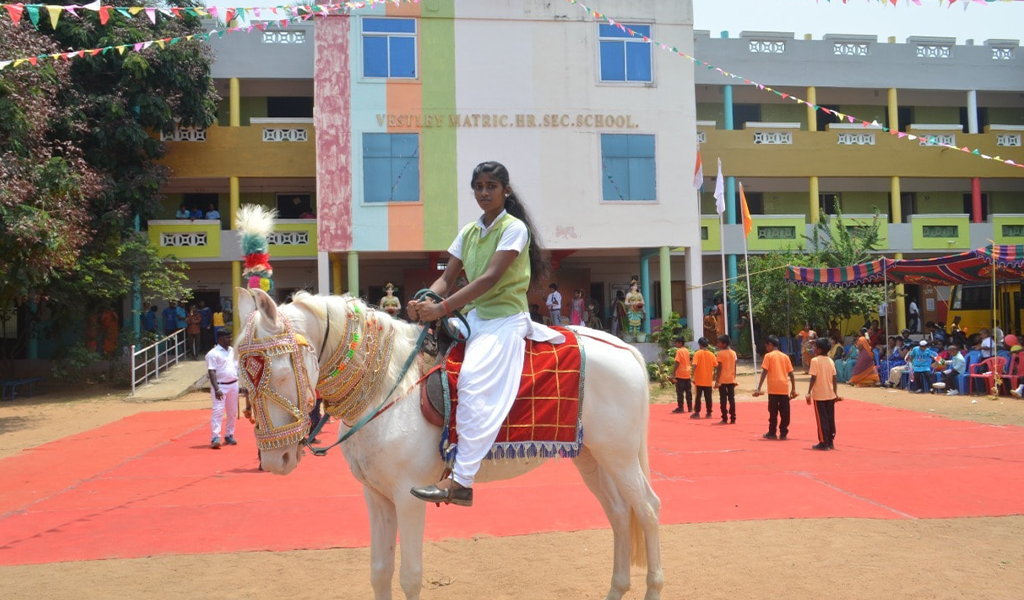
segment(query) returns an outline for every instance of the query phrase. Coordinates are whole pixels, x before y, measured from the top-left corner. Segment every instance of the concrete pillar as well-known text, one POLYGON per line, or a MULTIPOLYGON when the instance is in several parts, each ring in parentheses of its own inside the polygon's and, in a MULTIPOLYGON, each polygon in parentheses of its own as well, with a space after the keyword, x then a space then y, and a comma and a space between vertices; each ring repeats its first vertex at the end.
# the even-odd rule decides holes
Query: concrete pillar
POLYGON ((643 324, 643 332, 647 334, 651 334, 650 315, 651 304, 650 300, 651 296, 650 287, 649 262, 650 255, 642 255, 640 262, 640 290, 646 302, 645 311, 645 316, 643 324))
POLYGON ((667 322, 669 314, 672 312, 672 299, 671 286, 672 282, 671 269, 671 255, 669 246, 664 246, 659 248, 659 277, 661 284, 660 289, 661 317, 662 323, 667 322))
POLYGON ((968 130, 968 134, 975 134, 979 133, 977 98, 977 94, 976 90, 969 90, 967 93, 967 106, 968 130))
POLYGON ((331 257, 333 281, 333 286, 332 293, 335 295, 343 295, 342 276, 342 266, 340 257, 336 255, 331 257))
POLYGON ((807 130, 811 132, 817 132, 817 111, 814 105, 817 105, 816 94, 816 88, 812 86, 807 88, 806 94, 806 98, 808 102, 806 106, 808 122, 807 125, 807 130))
POLYGON ((331 291, 331 284, 330 280, 331 270, 329 252, 318 251, 317 256, 318 291, 322 295, 328 295, 331 291))
MULTIPOLYGON (((237 218, 240 202, 240 182, 238 177, 229 177, 229 222, 231 230, 237 230, 237 218)), ((238 300, 238 288, 242 287, 241 274, 242 263, 238 261, 232 261, 232 308, 233 314, 237 314, 238 300)), ((242 324, 235 321, 233 325, 234 334, 238 334, 241 330, 242 324)), ((235 90, 237 86, 233 85, 232 89, 235 90)))
MULTIPOLYGON (((895 312, 896 332, 902 331, 906 326, 907 321, 905 311, 906 306, 905 293, 905 287, 901 284, 895 285, 895 312)), ((901 194, 900 177, 891 177, 891 186, 892 206, 891 211, 891 223, 900 223, 902 211, 900 196, 901 194)), ((897 261, 903 258, 902 253, 896 253, 894 257, 897 261)), ((894 315, 889 315, 890 320, 894 315)))
POLYGON ((229 123, 231 127, 240 127, 240 83, 238 78, 231 78, 229 82, 229 123))
MULTIPOLYGON (((726 181, 726 207, 725 220, 726 224, 737 224, 737 208, 736 181, 734 176, 727 176, 726 181)), ((734 130, 734 119, 733 90, 731 85, 725 85, 723 93, 724 130, 734 130)), ((723 275, 727 278, 729 286, 735 282, 738 275, 737 255, 729 253, 726 257, 726 265, 727 273, 723 275)), ((739 306, 737 301, 729 301, 728 306, 728 321, 727 330, 732 332, 739 317, 739 306)), ((697 321, 690 321, 690 326, 696 334, 698 328, 702 322, 702 314, 700 310, 702 302, 698 301, 697 321)), ((725 239, 721 240, 723 251, 725 247, 725 239)), ((728 32, 722 32, 722 37, 728 37, 728 32)))
POLYGON ((900 131, 900 126, 898 116, 898 96, 896 88, 889 88, 887 97, 888 101, 887 105, 889 128, 893 131, 900 131))
POLYGON ((347 255, 348 269, 348 294, 355 298, 359 298, 359 271, 358 252, 354 251, 349 251, 347 255))
MULTIPOLYGON (((703 297, 701 284, 703 281, 701 248, 698 246, 686 248, 685 253, 686 313, 687 326, 694 334, 696 340, 701 334, 702 323, 703 297)), ((730 298, 730 315, 734 311, 733 306, 737 303, 730 298)), ((732 267, 735 268, 735 261, 732 267)), ((729 257, 735 259, 735 256, 729 257)))
POLYGON ((809 179, 809 217, 811 225, 816 225, 819 221, 820 217, 819 186, 819 180, 817 176, 811 176, 809 179))
POLYGON ((972 207, 971 214, 973 224, 974 223, 982 223, 984 220, 981 189, 981 180, 977 177, 971 178, 972 207))

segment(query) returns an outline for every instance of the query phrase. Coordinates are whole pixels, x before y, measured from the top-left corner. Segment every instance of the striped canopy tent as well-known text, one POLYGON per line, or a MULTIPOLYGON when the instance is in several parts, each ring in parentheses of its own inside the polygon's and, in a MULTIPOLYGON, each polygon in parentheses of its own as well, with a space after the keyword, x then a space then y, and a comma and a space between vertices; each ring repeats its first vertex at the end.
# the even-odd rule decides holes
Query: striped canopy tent
POLYGON ((787 267, 786 279, 794 284, 827 287, 846 287, 886 283, 949 285, 991 281, 994 267, 998 279, 1009 280, 1024 279, 1024 245, 993 245, 958 254, 934 258, 897 260, 881 258, 868 262, 846 267, 824 268, 787 267))

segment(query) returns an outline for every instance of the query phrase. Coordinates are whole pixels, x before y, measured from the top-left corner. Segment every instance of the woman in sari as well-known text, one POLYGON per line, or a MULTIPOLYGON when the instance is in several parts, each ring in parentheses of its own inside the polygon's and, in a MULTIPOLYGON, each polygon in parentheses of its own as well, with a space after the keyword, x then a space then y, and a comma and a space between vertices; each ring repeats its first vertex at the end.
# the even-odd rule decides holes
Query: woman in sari
POLYGON ((866 336, 867 330, 862 329, 856 344, 858 352, 858 358, 853 368, 849 382, 856 387, 866 387, 878 385, 880 380, 874 360, 874 354, 866 336))
POLYGON ((842 344, 841 339, 838 339, 836 344, 846 352, 842 360, 836 360, 837 377, 837 381, 841 383, 849 383, 853 368, 857 360, 859 353, 857 346, 853 345, 847 353, 842 344))

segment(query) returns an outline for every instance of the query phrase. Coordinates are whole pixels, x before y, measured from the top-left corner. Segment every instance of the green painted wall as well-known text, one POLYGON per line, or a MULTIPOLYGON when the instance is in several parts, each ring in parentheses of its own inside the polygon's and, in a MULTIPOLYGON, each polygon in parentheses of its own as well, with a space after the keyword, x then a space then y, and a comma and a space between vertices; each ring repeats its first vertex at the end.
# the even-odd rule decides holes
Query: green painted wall
POLYGON ((995 192, 989 194, 990 200, 990 213, 1019 213, 1024 212, 1024 192, 995 192))
MULTIPOLYGON (((241 115, 240 126, 249 126, 251 118, 262 118, 267 117, 267 99, 264 97, 240 97, 240 107, 241 115)), ((217 124, 224 127, 230 126, 229 111, 230 98, 223 98, 218 105, 217 116, 217 124)))
POLYGON ((708 184, 712 184, 712 180, 705 180, 705 192, 700 195, 700 213, 703 215, 717 215, 716 201, 713 195, 713 191, 707 190, 708 184))
POLYGON ((960 122, 959 107, 926 107, 916 106, 913 112, 913 123, 922 124, 957 124, 960 122))
POLYGON ((887 108, 884 103, 879 105, 840 105, 839 110, 844 113, 855 117, 859 119, 870 121, 875 120, 882 124, 886 123, 887 114, 887 108))
POLYGON ((764 214, 769 215, 806 215, 809 211, 809 197, 808 193, 791 192, 770 192, 764 194, 764 214))
POLYGON ((841 204, 843 212, 847 214, 873 214, 876 208, 881 214, 888 214, 888 194, 883 192, 847 192, 845 191, 841 193, 841 204))
POLYGON ((969 220, 965 214, 960 216, 927 216, 923 218, 913 218, 912 223, 913 229, 912 233, 913 241, 913 248, 917 250, 942 250, 942 251, 967 249, 970 243, 969 220), (926 226, 957 226, 957 237, 925 237, 922 230, 926 226))
POLYGON ((1024 125, 1024 109, 1016 108, 988 108, 988 122, 991 124, 1016 125, 1024 125))
POLYGON ((807 130, 807 110, 806 106, 794 104, 761 104, 761 120, 764 122, 799 122, 801 125, 801 130, 807 130))
MULTIPOLYGON (((446 250, 459 230, 457 198, 458 193, 456 140, 457 130, 452 127, 432 127, 422 129, 422 187, 424 199, 424 245, 426 250, 446 250)), ((422 101, 423 111, 435 114, 450 115, 456 111, 455 77, 454 3, 442 2, 436 4, 437 10, 424 15, 420 20, 421 34, 422 101)))
POLYGON ((917 200, 916 204, 917 214, 950 214, 954 215, 963 214, 963 196, 961 192, 925 192, 917 194, 917 200))
POLYGON ((716 129, 724 129, 724 105, 720 103, 697 103, 696 108, 696 120, 716 121, 716 129))

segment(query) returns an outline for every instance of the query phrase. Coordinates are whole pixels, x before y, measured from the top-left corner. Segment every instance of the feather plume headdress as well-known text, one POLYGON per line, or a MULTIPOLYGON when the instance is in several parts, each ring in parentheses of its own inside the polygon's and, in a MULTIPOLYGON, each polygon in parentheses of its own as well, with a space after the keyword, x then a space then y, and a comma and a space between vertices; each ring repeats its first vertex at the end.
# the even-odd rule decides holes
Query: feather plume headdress
POLYGON ((272 232, 276 211, 263 206, 255 205, 247 205, 240 208, 237 217, 237 228, 241 234, 240 246, 244 259, 242 278, 248 288, 257 288, 267 292, 273 289, 273 269, 269 261, 269 251, 268 236, 272 232))

